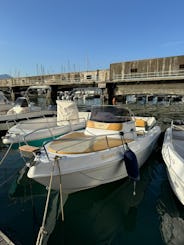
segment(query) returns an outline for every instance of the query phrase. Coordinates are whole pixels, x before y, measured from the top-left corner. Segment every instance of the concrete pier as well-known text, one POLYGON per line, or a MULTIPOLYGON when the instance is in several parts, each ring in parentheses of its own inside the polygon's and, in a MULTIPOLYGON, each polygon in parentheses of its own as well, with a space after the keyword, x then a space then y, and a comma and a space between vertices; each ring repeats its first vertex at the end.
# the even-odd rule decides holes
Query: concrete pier
POLYGON ((133 94, 174 94, 179 95, 184 94, 184 56, 171 56, 173 57, 168 57, 148 59, 122 62, 110 64, 108 69, 80 72, 73 72, 49 75, 47 74, 42 74, 37 76, 21 77, 12 78, 0 80, 0 89, 11 88, 15 94, 33 85, 50 85, 54 91, 67 90, 72 90, 73 88, 94 87, 101 88, 103 92, 109 99, 110 102, 114 96, 133 94))

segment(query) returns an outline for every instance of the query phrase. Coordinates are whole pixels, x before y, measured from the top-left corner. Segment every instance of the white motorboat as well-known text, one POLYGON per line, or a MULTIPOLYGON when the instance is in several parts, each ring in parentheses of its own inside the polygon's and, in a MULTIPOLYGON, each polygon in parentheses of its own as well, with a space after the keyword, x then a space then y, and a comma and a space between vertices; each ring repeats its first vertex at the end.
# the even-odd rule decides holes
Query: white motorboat
POLYGON ((28 98, 24 97, 18 97, 15 102, 13 106, 10 110, 8 110, 6 114, 2 114, 0 118, 0 131, 5 131, 7 130, 18 122, 26 119, 37 118, 43 116, 51 116, 55 114, 56 114, 56 110, 49 107, 46 109, 42 109, 41 107, 37 106, 36 106, 28 101, 28 98))
POLYGON ((88 112, 79 112, 77 107, 75 103, 71 101, 61 101, 57 101, 57 116, 43 117, 32 119, 23 120, 12 127, 7 131, 6 135, 2 137, 2 142, 5 144, 13 144, 12 147, 17 149, 21 145, 28 144, 32 146, 38 146, 36 147, 42 146, 43 142, 45 142, 60 136, 71 131, 78 130, 84 128, 90 113, 88 112))
POLYGON ((25 92, 25 95, 23 96, 30 98, 28 99, 36 104, 42 105, 42 108, 47 107, 47 106, 52 104, 52 97, 51 99, 52 90, 51 86, 47 85, 36 85, 32 86, 29 86, 25 92))
POLYGON ((184 146, 184 122, 179 120, 175 121, 172 121, 170 127, 166 129, 164 140, 162 148, 162 155, 165 163, 169 181, 172 189, 175 194, 181 203, 184 205, 184 150, 183 152, 184 146))
POLYGON ((35 157, 33 165, 29 169, 27 176, 47 187, 52 182, 50 188, 58 190, 62 184, 62 189, 64 193, 70 193, 86 189, 95 187, 99 185, 115 181, 129 176, 136 181, 139 177, 139 168, 143 165, 150 155, 155 147, 161 132, 160 126, 155 125, 156 121, 154 117, 141 117, 135 118, 131 111, 120 106, 105 105, 101 106, 94 106, 91 110, 91 115, 84 130, 69 133, 62 136, 57 139, 46 144, 41 148, 39 153, 35 157))

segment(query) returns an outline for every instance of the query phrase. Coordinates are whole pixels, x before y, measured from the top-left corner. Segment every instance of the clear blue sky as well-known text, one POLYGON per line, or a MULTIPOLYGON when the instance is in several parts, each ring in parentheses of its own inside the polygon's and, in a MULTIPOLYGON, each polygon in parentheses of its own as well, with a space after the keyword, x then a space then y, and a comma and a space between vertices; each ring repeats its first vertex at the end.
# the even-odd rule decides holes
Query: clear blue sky
POLYGON ((13 76, 30 76, 40 74, 51 74, 55 73, 101 69, 108 69, 110 64, 113 63, 140 59, 180 55, 184 55, 184 31, 183 22, 184 0, 1 0, 0 5, 0 74, 9 74, 13 76))

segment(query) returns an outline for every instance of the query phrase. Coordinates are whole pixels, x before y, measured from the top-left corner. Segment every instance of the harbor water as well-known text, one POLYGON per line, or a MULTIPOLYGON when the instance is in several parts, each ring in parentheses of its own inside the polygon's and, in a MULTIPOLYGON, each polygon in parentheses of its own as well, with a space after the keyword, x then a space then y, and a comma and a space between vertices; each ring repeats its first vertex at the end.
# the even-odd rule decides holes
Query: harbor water
MULTIPOLYGON (((133 182, 127 178, 122 180, 111 183, 94 188, 71 194, 67 197, 64 207, 64 221, 62 221, 59 192, 55 191, 51 192, 46 220, 44 236, 42 244, 57 245, 74 245, 78 244, 83 245, 133 245, 139 243, 143 245, 160 245, 164 244, 173 245, 180 245, 184 244, 184 208, 173 193, 168 181, 165 165, 161 155, 161 148, 165 129, 169 126, 172 119, 184 119, 184 104, 162 105, 145 105, 131 104, 125 106, 129 107, 136 115, 149 116, 155 116, 162 129, 162 134, 155 150, 140 171, 140 179, 136 185, 136 195, 133 195, 133 182)), ((42 223, 45 208, 47 193, 47 189, 32 180, 28 179, 26 175, 27 168, 24 160, 18 151, 12 149, 0 166, 0 230, 7 234, 15 244, 30 245, 36 244, 38 233, 42 223)), ((0 147, 0 159, 2 159, 8 148, 1 143, 0 147)), ((90 108, 90 101, 86 108, 90 108)), ((85 109, 83 104, 80 108, 85 109)))

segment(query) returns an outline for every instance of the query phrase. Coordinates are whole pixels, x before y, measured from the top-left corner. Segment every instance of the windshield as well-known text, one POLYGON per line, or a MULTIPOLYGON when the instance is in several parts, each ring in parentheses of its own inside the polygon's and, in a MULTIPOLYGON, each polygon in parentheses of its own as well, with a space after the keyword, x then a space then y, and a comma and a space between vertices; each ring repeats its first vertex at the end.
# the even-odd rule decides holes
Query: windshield
POLYGON ((108 105, 109 106, 96 106, 92 107, 91 116, 90 120, 95 121, 102 122, 113 123, 117 123, 121 122, 130 121, 131 119, 131 115, 129 110, 125 108, 121 107, 108 105))
POLYGON ((51 87, 49 86, 32 86, 28 88, 26 92, 26 95, 30 96, 34 95, 35 96, 39 95, 43 95, 45 96, 51 92, 51 87))
POLYGON ((25 97, 18 97, 15 102, 14 106, 28 107, 28 103, 25 97))

